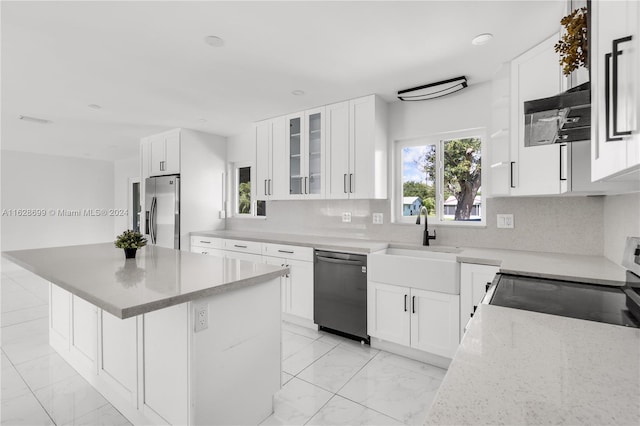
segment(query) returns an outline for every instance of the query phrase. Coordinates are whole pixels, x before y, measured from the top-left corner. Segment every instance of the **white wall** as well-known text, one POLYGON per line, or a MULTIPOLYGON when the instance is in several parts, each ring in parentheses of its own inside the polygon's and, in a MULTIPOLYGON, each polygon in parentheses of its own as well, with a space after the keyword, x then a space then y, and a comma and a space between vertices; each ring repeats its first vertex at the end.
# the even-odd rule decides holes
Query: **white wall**
POLYGON ((219 229, 225 229, 225 220, 219 218, 219 213, 223 208, 223 176, 227 154, 227 141, 225 137, 204 133, 186 129, 182 129, 181 140, 181 216, 180 231, 181 237, 180 246, 182 250, 189 250, 189 232, 219 229))
POLYGON ((114 161, 114 200, 113 205, 114 209, 123 210, 128 210, 128 216, 114 216, 114 237, 120 234, 127 229, 132 229, 133 224, 133 220, 130 202, 131 198, 129 180, 131 178, 139 178, 140 174, 140 159, 138 155, 130 158, 114 161))
POLYGON ((640 237, 640 193, 611 196, 605 197, 604 206, 604 255, 612 261, 618 264, 621 264, 626 238, 627 236, 640 237))
POLYGON ((113 240, 114 219, 109 216, 84 216, 82 209, 113 209, 114 197, 114 170, 112 162, 87 159, 71 158, 1 150, 1 209, 45 209, 47 213, 45 217, 2 216, 1 250, 10 250, 105 242, 113 240), (73 210, 80 210, 80 216, 57 216, 58 209, 73 210), (57 215, 51 214, 52 209, 57 215))

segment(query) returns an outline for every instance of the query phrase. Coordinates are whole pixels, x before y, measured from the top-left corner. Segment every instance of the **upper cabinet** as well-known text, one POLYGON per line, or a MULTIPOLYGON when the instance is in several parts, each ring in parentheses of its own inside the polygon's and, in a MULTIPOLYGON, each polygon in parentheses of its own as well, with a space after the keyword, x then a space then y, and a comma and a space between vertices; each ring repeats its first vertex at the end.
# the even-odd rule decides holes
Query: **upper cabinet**
POLYGON ((640 181, 640 38, 640 4, 635 0, 624 1, 591 1, 591 70, 592 92, 592 119, 591 176, 593 180, 609 178, 634 181, 640 181))
POLYGON ((370 95, 365 97, 346 101, 256 123, 256 136, 257 198, 263 200, 310 199, 360 199, 387 198, 387 158, 386 105, 378 96, 370 95))
POLYGON ((386 104, 377 96, 372 95, 326 106, 326 128, 328 157, 327 172, 329 181, 327 198, 336 199, 387 199, 387 155, 386 104))
POLYGON ((149 160, 148 166, 149 176, 156 176, 176 174, 180 174, 180 129, 172 130, 145 138, 149 147, 143 149, 143 154, 147 153, 149 160))
POLYGON ((277 118, 263 121, 256 124, 255 128, 256 132, 256 195, 258 200, 285 199, 288 195, 288 184, 287 169, 285 159, 286 155, 285 144, 285 117, 279 117, 277 118))
POLYGON ((289 194, 291 199, 312 198, 323 198, 325 194, 325 175, 324 171, 326 158, 325 149, 325 107, 310 110, 286 116, 286 150, 289 166, 289 194))
POLYGON ((553 49, 559 38, 558 33, 511 61, 511 122, 513 126, 510 151, 511 159, 508 165, 510 176, 510 195, 542 195, 559 194, 566 191, 567 159, 567 144, 554 144, 531 147, 525 147, 524 142, 525 125, 524 118, 524 102, 556 95, 564 90, 564 80, 562 76, 557 54, 553 49))

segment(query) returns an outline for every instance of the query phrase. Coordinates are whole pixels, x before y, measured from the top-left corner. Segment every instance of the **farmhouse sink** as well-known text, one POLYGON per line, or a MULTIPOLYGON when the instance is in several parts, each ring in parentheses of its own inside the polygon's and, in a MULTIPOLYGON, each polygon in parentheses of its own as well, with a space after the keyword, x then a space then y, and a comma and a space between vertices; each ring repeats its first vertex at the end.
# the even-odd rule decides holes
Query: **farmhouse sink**
POLYGON ((460 294, 459 265, 456 260, 456 253, 429 250, 398 248, 394 247, 368 255, 367 278, 370 281, 404 286, 431 291, 452 294, 460 294))

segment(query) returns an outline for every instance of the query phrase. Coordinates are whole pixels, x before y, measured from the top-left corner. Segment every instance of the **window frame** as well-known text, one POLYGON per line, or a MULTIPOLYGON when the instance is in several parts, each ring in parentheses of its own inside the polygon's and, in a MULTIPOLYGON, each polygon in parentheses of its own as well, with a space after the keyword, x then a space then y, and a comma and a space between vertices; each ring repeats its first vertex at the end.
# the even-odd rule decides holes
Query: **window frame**
POLYGON ((249 213, 239 213, 239 194, 240 176, 239 178, 240 169, 248 167, 250 168, 250 182, 252 183, 255 181, 255 166, 250 162, 238 162, 233 164, 233 185, 232 198, 233 212, 232 216, 236 218, 253 218, 257 217, 255 214, 256 210, 255 205, 255 189, 253 184, 251 186, 250 194, 251 200, 249 208, 249 213))
POLYGON ((403 162, 402 149, 408 147, 432 145, 436 145, 436 183, 435 187, 436 203, 436 217, 430 217, 429 226, 436 226, 486 227, 486 198, 488 179, 486 175, 487 161, 486 130, 483 128, 474 128, 465 130, 446 132, 425 136, 398 140, 394 141, 393 158, 393 184, 392 217, 395 224, 415 224, 416 216, 403 216, 403 162), (442 178, 444 170, 444 143, 452 139, 480 138, 482 155, 481 162, 482 166, 481 173, 481 221, 452 221, 444 220, 444 183, 442 178))

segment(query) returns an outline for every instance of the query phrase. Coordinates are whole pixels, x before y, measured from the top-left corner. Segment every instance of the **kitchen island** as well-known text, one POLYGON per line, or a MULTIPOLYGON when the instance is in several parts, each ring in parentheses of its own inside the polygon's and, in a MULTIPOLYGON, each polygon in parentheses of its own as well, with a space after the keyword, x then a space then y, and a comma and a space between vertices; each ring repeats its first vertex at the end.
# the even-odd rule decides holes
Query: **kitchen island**
POLYGON ((220 259, 150 245, 139 250, 137 258, 125 260, 122 250, 114 248, 113 243, 3 252, 5 257, 50 282, 49 299, 49 340, 52 347, 134 424, 257 424, 273 411, 272 396, 280 387, 280 276, 287 272, 286 268, 231 259, 220 259))

